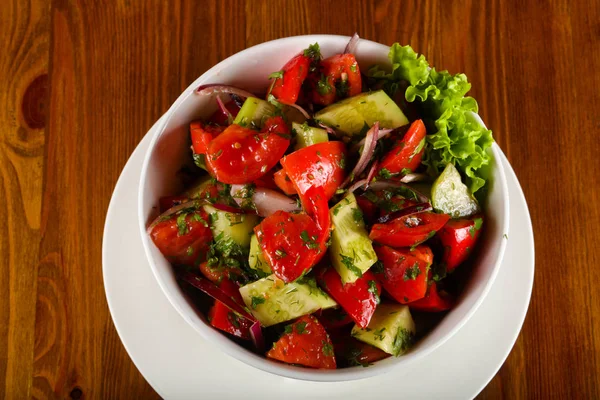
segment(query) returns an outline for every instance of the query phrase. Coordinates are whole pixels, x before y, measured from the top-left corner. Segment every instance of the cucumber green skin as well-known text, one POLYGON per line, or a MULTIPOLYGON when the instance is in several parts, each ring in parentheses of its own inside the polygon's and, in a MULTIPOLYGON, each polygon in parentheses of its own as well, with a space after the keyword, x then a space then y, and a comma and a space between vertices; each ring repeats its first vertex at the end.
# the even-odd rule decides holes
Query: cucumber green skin
POLYGON ((211 225, 211 229, 215 238, 219 236, 219 234, 223 233, 223 238, 230 238, 238 245, 243 248, 248 249, 250 245, 251 237, 254 227, 259 223, 259 217, 251 214, 244 214, 240 216, 239 214, 234 214, 219 210, 210 205, 204 205, 204 210, 210 215, 215 215, 210 217, 211 225), (242 222, 231 225, 230 221, 240 217, 242 218, 242 222))
POLYGON ((268 274, 273 274, 270 266, 264 257, 262 250, 258 242, 256 235, 252 234, 250 242, 249 260, 249 264, 250 268, 261 271, 268 274))
POLYGON ((411 346, 416 330, 415 325, 408 306, 397 304, 379 304, 376 309, 367 328, 363 329, 356 325, 352 328, 351 335, 356 339, 374 346, 391 355, 398 356, 406 352, 411 346))
POLYGON ((477 201, 470 192, 467 186, 462 182, 460 174, 453 164, 449 163, 445 168, 438 178, 434 182, 431 189, 431 195, 432 205, 435 210, 449 215, 453 218, 469 217, 480 212, 481 210, 477 201))
POLYGON ((396 103, 383 91, 379 90, 373 92, 363 93, 353 97, 342 100, 327 107, 315 114, 314 119, 341 132, 351 136, 359 134, 363 129, 365 122, 370 126, 379 121, 380 128, 396 128, 408 124, 408 120, 396 103))
MULTIPOLYGON (((272 104, 264 100, 252 97, 248 97, 245 101, 233 122, 235 124, 248 127, 254 126, 260 128, 266 119, 276 113, 276 107, 272 104)), ((288 121, 302 123, 307 119, 299 111, 292 107, 283 106, 283 114, 288 121)))
POLYGON ((323 291, 317 287, 312 287, 306 284, 294 282, 285 283, 274 275, 267 277, 243 286, 239 290, 245 304, 256 319, 260 322, 262 326, 266 327, 294 319, 303 315, 310 314, 320 309, 324 309, 336 307, 337 303, 323 291), (258 297, 265 300, 260 304, 255 304, 254 309, 252 306, 252 297, 258 297))
POLYGON ((314 144, 321 143, 329 141, 327 131, 323 129, 312 127, 308 127, 304 125, 296 123, 292 123, 292 127, 296 134, 296 141, 295 150, 298 150, 302 148, 307 147, 314 144))
POLYGON ((373 248, 372 243, 365 228, 362 217, 357 221, 355 218, 356 212, 360 213, 360 209, 353 194, 350 194, 329 210, 333 228, 331 245, 329 249, 330 258, 333 266, 340 276, 344 284, 354 282, 359 278, 377 261, 377 256, 373 248), (355 268, 350 269, 343 261, 342 255, 351 258, 355 268), (355 269, 357 269, 361 272, 358 275, 355 269))

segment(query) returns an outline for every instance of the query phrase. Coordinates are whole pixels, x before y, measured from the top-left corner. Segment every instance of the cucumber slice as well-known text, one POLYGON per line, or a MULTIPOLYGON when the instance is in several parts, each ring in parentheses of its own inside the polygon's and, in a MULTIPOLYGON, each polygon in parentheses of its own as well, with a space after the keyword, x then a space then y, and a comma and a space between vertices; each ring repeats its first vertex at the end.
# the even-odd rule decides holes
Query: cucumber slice
MULTIPOLYGON (((276 114, 277 109, 274 105, 264 100, 252 97, 248 97, 245 101, 233 122, 235 124, 243 126, 260 128, 267 118, 276 114)), ((303 123, 306 119, 301 112, 292 107, 282 105, 283 114, 287 121, 294 122, 303 123)))
POLYGON ((398 356, 406 352, 412 345, 416 331, 414 322, 410 313, 408 306, 397 304, 379 304, 376 309, 367 328, 362 329, 357 324, 352 329, 351 334, 354 338, 374 346, 391 355, 398 356))
POLYGON ((362 213, 353 194, 349 194, 329 211, 334 229, 332 233, 332 241, 329 250, 331 261, 334 267, 340 276, 344 284, 355 281, 377 261, 377 256, 373 248, 372 243, 365 228, 362 213))
POLYGON ((460 174, 452 163, 446 165, 445 169, 432 185, 431 194, 432 205, 436 211, 442 212, 449 215, 453 218, 458 218, 471 216, 481 211, 478 203, 471 193, 466 185, 462 182, 460 174))
POLYGON ((251 214, 245 214, 231 213, 219 210, 210 205, 204 205, 204 209, 210 217, 210 226, 215 238, 221 240, 232 240, 234 244, 245 250, 249 249, 253 228, 259 223, 259 216, 251 214))
POLYGON ((264 257, 262 251, 255 234, 252 234, 250 242, 249 263, 250 268, 261 271, 267 274, 273 274, 270 266, 264 257))
POLYGON ((302 148, 307 147, 311 145, 324 142, 328 142, 328 135, 326 130, 309 126, 305 123, 306 124, 293 123, 292 127, 296 134, 296 141, 295 150, 298 150, 302 148))
POLYGON ((184 192, 184 195, 191 199, 194 199, 198 198, 200 193, 210 184, 212 179, 208 174, 197 181, 188 189, 184 192))
POLYGON ((335 307, 337 303, 318 287, 314 279, 303 278, 286 284, 274 275, 272 275, 241 287, 239 290, 244 302, 256 319, 260 322, 262 326, 266 327, 290 320, 323 309, 335 307))
POLYGON ((365 124, 372 126, 374 122, 379 121, 380 128, 396 128, 408 124, 408 120, 396 103, 383 91, 379 90, 373 92, 363 93, 353 97, 342 100, 327 107, 315 114, 314 119, 322 123, 349 135, 356 135, 362 132, 365 124))

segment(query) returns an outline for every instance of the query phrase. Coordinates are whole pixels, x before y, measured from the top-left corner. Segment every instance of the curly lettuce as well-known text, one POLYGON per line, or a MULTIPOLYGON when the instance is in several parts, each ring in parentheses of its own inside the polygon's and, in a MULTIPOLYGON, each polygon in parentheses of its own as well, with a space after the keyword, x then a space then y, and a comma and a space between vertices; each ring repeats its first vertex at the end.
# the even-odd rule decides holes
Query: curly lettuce
POLYGON ((493 143, 492 132, 480 125, 471 113, 478 113, 478 103, 471 97, 465 96, 471 87, 465 74, 452 75, 447 71, 437 71, 431 68, 423 55, 419 55, 409 46, 401 46, 397 43, 390 48, 389 57, 392 66, 391 73, 376 66, 369 70, 369 77, 383 81, 383 88, 392 96, 407 84, 401 85, 404 80, 408 85, 404 94, 406 101, 417 104, 423 119, 432 121, 438 131, 427 135, 427 144, 422 162, 427 166, 428 173, 433 176, 438 176, 448 163, 453 163, 466 179, 466 183, 473 194, 484 188, 489 177, 487 168, 491 162, 491 155, 487 150, 493 143))

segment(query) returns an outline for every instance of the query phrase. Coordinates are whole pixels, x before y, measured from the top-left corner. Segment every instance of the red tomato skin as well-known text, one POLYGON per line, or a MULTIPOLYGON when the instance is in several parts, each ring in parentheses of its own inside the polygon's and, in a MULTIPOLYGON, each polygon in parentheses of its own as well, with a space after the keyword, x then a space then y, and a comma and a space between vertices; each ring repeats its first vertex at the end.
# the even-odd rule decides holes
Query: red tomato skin
POLYGON ((313 102, 322 105, 329 105, 335 102, 337 98, 350 97, 360 94, 362 90, 362 80, 359 67, 353 54, 337 54, 321 61, 320 66, 320 70, 326 80, 330 89, 328 93, 320 94, 317 88, 317 81, 322 78, 316 74, 312 79, 311 85, 312 89, 311 93, 313 102), (344 94, 337 92, 336 85, 342 78, 342 74, 347 75, 347 81, 348 91, 344 94))
POLYGON ((356 196, 356 201, 364 216, 367 221, 372 222, 375 218, 378 211, 377 205, 361 195, 356 196))
POLYGON ((164 256, 172 263, 192 266, 197 262, 203 261, 209 248, 212 238, 212 233, 208 224, 208 216, 204 210, 201 209, 189 214, 185 217, 187 233, 180 235, 177 223, 177 215, 173 215, 169 220, 159 222, 151 229, 150 236, 155 244, 164 256), (190 218, 195 214, 201 217, 201 221, 195 221, 190 218))
POLYGON ((289 363, 302 365, 307 367, 327 369, 336 369, 336 363, 333 345, 327 333, 323 327, 313 315, 306 315, 299 318, 296 322, 291 325, 292 329, 292 333, 284 333, 268 352, 266 357, 289 363))
POLYGON ((295 104, 297 100, 303 83, 306 78, 310 68, 311 58, 306 56, 303 54, 298 54, 286 63, 283 67, 281 71, 283 74, 283 78, 276 78, 270 93, 277 98, 281 102, 288 104, 295 104))
POLYGON ((446 264, 446 268, 447 272, 451 272, 466 260, 474 248, 477 241, 481 233, 481 227, 476 230, 476 220, 480 219, 483 224, 483 215, 477 215, 469 218, 457 219, 450 219, 443 228, 437 233, 444 248, 444 253, 441 261, 446 264))
POLYGON ((342 284, 341 279, 337 272, 332 268, 328 268, 319 278, 321 285, 361 328, 366 328, 368 325, 379 301, 378 298, 381 292, 381 286, 373 274, 369 271, 365 272, 362 277, 352 283, 342 284), (370 293, 371 284, 378 290, 376 294, 370 293))
POLYGON ((427 279, 429 266, 430 264, 415 256, 415 253, 405 249, 395 249, 385 246, 376 246, 375 249, 379 260, 383 263, 384 267, 383 273, 377 274, 379 280, 387 292, 397 301, 402 304, 406 304, 424 297, 427 291, 427 279))
POLYGON ((344 143, 339 141, 333 141, 315 144, 298 150, 286 156, 280 161, 287 175, 292 182, 301 199, 312 186, 323 187, 327 201, 332 198, 339 185, 343 182, 345 175, 344 169, 341 166, 346 155, 346 151, 344 143))
POLYGON ((432 282, 425 297, 410 303, 408 305, 410 309, 425 312, 439 312, 448 310, 452 308, 454 304, 454 299, 447 293, 443 291, 438 291, 436 282, 432 282))
POLYGON ((293 184, 289 178, 286 174, 283 168, 274 174, 274 181, 278 188, 287 195, 293 195, 297 194, 296 190, 293 184))
POLYGON ((274 190, 278 190, 279 189, 274 180, 274 174, 272 170, 269 170, 266 174, 252 182, 256 187, 261 188, 265 188, 274 190))
POLYGON ((209 143, 206 155, 206 164, 211 175, 221 182, 231 184, 242 184, 249 183, 261 177, 277 164, 289 146, 290 131, 282 117, 270 117, 265 123, 261 133, 252 130, 238 125, 231 125, 209 143))
POLYGON ((322 233, 316 223, 306 213, 293 214, 282 211, 277 212, 265 218, 254 230, 264 255, 276 276, 286 282, 290 282, 295 280, 312 268, 325 253, 319 245, 319 239, 322 233), (309 242, 302 239, 303 231, 306 231, 309 242))
POLYGON ((346 334, 331 335, 335 351, 336 359, 341 361, 343 360, 348 366, 361 365, 366 365, 392 356, 373 346, 355 339, 346 334))
POLYGON ((205 125, 200 121, 195 121, 190 124, 190 132, 192 143, 192 149, 195 154, 206 154, 208 147, 209 143, 225 129, 224 127, 216 126, 205 125))
MULTIPOLYGON (((208 122, 214 124, 222 126, 229 126, 228 116, 219 108, 209 117, 208 122)), ((225 103, 225 107, 231 114, 234 119, 239 112, 240 108, 235 101, 230 101, 225 103)))
POLYGON ((425 140, 426 134, 426 129, 422 120, 416 120, 411 125, 409 129, 404 136, 387 154, 382 160, 378 167, 378 171, 385 169, 393 174, 400 174, 403 169, 408 169, 414 172, 420 164, 424 151, 424 146, 419 152, 415 152, 421 142, 425 140))
POLYGON ((353 323, 353 319, 341 308, 331 308, 333 309, 321 310, 315 313, 316 316, 319 321, 328 332, 345 326, 353 323))
POLYGON ((164 196, 159 199, 159 208, 161 213, 162 213, 175 206, 184 203, 188 200, 187 196, 164 196))
POLYGON ((199 267, 200 271, 206 278, 212 282, 231 297, 235 299, 239 304, 244 305, 243 300, 239 291, 239 286, 234 280, 242 275, 242 272, 239 268, 223 266, 218 266, 210 267, 207 262, 202 262, 199 267))
POLYGON ((209 311, 208 316, 211 326, 240 338, 247 340, 251 340, 250 329, 252 322, 245 318, 238 316, 223 303, 217 300, 209 311))
POLYGON ((371 229, 370 238, 378 243, 395 248, 404 247, 411 247, 423 242, 431 237, 446 224, 450 217, 445 214, 438 214, 431 212, 423 212, 414 215, 399 218, 384 224, 375 224, 371 229), (418 218, 419 225, 412 227, 410 225, 411 218, 418 218))

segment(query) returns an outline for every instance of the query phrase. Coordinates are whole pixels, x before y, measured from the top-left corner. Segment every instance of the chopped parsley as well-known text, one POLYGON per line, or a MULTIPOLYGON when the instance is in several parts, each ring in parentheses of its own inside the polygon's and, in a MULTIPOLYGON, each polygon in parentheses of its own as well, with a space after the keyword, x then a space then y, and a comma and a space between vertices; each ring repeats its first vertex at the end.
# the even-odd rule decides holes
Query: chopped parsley
POLYGON ((397 333, 393 343, 392 348, 393 352, 396 357, 400 355, 410 348, 413 342, 414 338, 413 333, 406 329, 400 328, 397 333))
POLYGON ((472 238, 476 237, 475 236, 476 231, 480 230, 482 226, 483 222, 482 218, 476 218, 474 221, 474 225, 472 225, 469 229, 469 233, 471 237, 472 238))
POLYGON ((303 321, 301 321, 295 324, 296 331, 298 334, 302 334, 306 331, 305 330, 307 323, 303 321))
POLYGON ((286 257, 287 255, 287 253, 282 249, 276 249, 275 251, 275 255, 280 259, 286 257))
POLYGON ((227 318, 232 325, 237 328, 241 327, 240 326, 240 323, 239 316, 234 313, 235 312, 230 311, 227 315, 227 318))
POLYGON ((188 233, 188 226, 186 220, 187 213, 183 212, 179 214, 177 218, 176 223, 178 230, 178 235, 180 236, 184 235, 188 233))
POLYGON ((323 344, 322 350, 323 354, 327 357, 333 356, 334 352, 333 350, 333 346, 329 343, 328 343, 324 340, 322 340, 322 344, 323 344))
POLYGON ((303 56, 309 57, 315 60, 319 60, 321 57, 320 48, 318 43, 314 43, 314 44, 308 46, 308 48, 304 50, 303 54, 305 55, 303 56))
POLYGON ((376 304, 379 304, 380 302, 379 292, 378 290, 376 281, 372 280, 369 280, 368 283, 369 289, 368 287, 368 292, 372 294, 376 304))
POLYGON ((354 259, 345 255, 341 253, 339 255, 341 259, 342 264, 356 276, 356 277, 361 278, 363 274, 362 275, 362 271, 359 268, 354 265, 354 259))
POLYGON ((268 77, 268 79, 283 79, 283 76, 284 72, 282 71, 278 71, 271 73, 268 77))
POLYGON ((445 278, 447 275, 447 268, 446 263, 434 263, 431 268, 432 272, 432 278, 434 282, 438 282, 445 278))
POLYGON ((508 240, 508 236, 505 232, 505 234, 503 234, 503 238, 508 240))
POLYGON ((393 177, 392 173, 386 168, 382 168, 379 172, 379 176, 380 176, 385 179, 389 179, 393 177))
POLYGON ((363 221, 363 214, 359 207, 358 209, 358 207, 352 209, 352 214, 353 218, 357 224, 362 223, 363 221))
POLYGON ((316 249, 320 246, 316 243, 316 236, 310 237, 307 231, 303 230, 300 235, 300 236, 307 248, 312 249, 316 249))
POLYGON ((256 309, 257 306, 261 304, 264 304, 266 300, 265 299, 264 297, 260 296, 252 296, 251 299, 251 307, 252 309, 256 309))
POLYGON ((293 325, 286 325, 284 329, 284 333, 289 334, 291 334, 293 331, 293 325))
POLYGON ((374 337, 377 340, 382 341, 384 340, 386 336, 384 332, 385 332, 386 328, 384 327, 382 328, 377 330, 373 333, 374 337))
POLYGON ((339 159, 340 160, 336 160, 336 162, 340 168, 344 169, 345 167, 345 157, 343 153, 339 159))
POLYGON ((403 168, 400 173, 401 175, 405 175, 413 173, 411 172, 413 171, 409 168, 403 168))
POLYGON ((200 168, 205 169, 206 169, 205 158, 203 154, 193 154, 193 160, 195 165, 200 168))
POLYGON ((222 155, 223 151, 224 150, 220 149, 218 151, 211 156, 211 160, 214 161, 216 160, 222 155))
POLYGON ((328 81, 327 77, 323 75, 322 75, 320 80, 317 82, 317 86, 316 89, 319 94, 319 95, 323 96, 329 94, 332 90, 332 88, 328 81))
POLYGON ((378 260, 372 265, 370 269, 375 273, 378 274, 384 273, 384 265, 382 261, 378 260))
POLYGON ((414 262, 416 263, 412 266, 406 269, 403 275, 403 280, 405 281, 412 280, 416 279, 421 272, 418 262, 414 262))

